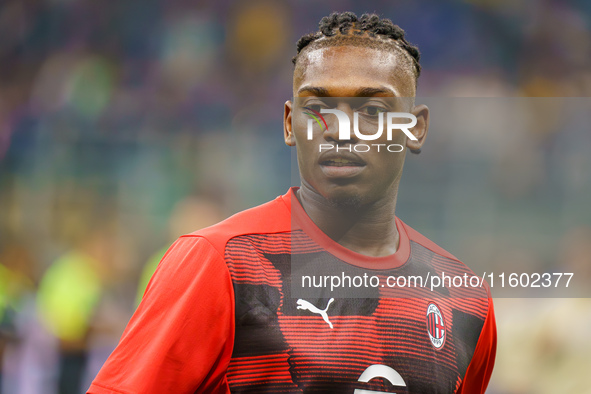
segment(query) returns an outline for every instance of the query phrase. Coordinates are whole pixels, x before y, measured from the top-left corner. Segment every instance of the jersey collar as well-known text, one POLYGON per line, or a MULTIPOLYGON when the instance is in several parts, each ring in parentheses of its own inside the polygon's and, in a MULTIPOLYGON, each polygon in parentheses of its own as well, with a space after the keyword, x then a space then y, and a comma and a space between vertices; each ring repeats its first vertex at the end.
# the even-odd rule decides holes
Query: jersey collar
POLYGON ((396 222, 396 226, 399 234, 399 245, 397 251, 392 255, 376 257, 361 254, 346 248, 333 240, 320 230, 309 217, 298 200, 295 193, 299 187, 292 187, 286 194, 281 197, 291 212, 291 226, 292 230, 303 230, 312 240, 329 253, 341 260, 349 264, 367 269, 378 270, 391 269, 400 267, 408 261, 410 254, 410 245, 409 238, 404 223, 397 217, 395 218, 396 222))

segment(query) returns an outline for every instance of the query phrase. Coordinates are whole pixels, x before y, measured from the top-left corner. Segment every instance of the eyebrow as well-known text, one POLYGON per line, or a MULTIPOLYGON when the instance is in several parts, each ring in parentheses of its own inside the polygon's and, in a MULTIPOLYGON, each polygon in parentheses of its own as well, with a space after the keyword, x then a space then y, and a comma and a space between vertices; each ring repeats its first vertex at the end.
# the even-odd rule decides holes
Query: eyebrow
POLYGON ((329 96, 328 90, 324 88, 318 87, 313 87, 307 86, 298 90, 298 94, 301 93, 308 92, 320 97, 325 97, 329 96))
POLYGON ((395 92, 390 89, 383 87, 376 88, 370 87, 360 88, 356 93, 355 96, 364 97, 369 97, 374 96, 377 94, 391 94, 395 96, 396 96, 395 92))
MULTIPOLYGON (((397 97, 397 93, 388 88, 384 87, 364 87, 355 91, 354 97, 370 97, 374 96, 378 94, 390 94, 397 97)), ((319 97, 329 97, 331 96, 327 88, 310 86, 306 86, 298 90, 298 94, 306 92, 311 93, 319 97)))

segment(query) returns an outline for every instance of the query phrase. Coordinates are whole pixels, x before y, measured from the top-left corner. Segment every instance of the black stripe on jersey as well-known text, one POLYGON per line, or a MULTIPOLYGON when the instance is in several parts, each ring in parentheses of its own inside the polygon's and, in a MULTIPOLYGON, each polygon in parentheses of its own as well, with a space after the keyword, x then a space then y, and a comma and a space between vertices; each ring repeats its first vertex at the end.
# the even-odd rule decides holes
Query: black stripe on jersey
POLYGON ((235 344, 232 357, 243 357, 265 355, 285 351, 288 347, 279 326, 277 312, 280 302, 280 293, 278 289, 271 286, 234 283, 235 301, 235 344))
POLYGON ((458 357, 456 357, 456 363, 463 378, 474 353, 484 322, 484 321, 476 316, 454 309, 453 310, 453 327, 452 334, 454 337, 458 357))

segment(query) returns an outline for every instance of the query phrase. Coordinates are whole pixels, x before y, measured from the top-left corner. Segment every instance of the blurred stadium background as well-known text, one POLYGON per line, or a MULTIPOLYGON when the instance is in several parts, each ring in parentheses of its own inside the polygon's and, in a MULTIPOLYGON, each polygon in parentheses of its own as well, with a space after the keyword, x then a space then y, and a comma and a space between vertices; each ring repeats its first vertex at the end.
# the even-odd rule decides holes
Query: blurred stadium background
MULTIPOLYGON (((290 185, 290 151, 282 142, 282 103, 291 96, 291 63, 297 37, 316 29, 318 20, 332 11, 378 12, 402 26, 423 54, 419 94, 428 97, 579 97, 588 106, 591 89, 591 1, 468 1, 349 1, 194 1, 130 0, 109 2, 84 0, 1 0, 0 5, 0 327, 1 393, 82 393, 114 347, 162 253, 177 236, 211 224, 235 212, 283 194, 290 185)), ((427 147, 422 155, 409 158, 398 208, 400 217, 468 263, 508 262, 515 267, 542 267, 549 272, 570 267, 591 278, 591 190, 590 131, 587 123, 566 134, 550 127, 531 127, 531 132, 493 155, 469 154, 473 142, 457 139, 452 148, 441 151, 427 147), (435 167, 447 177, 433 176, 435 167), (496 225, 480 225, 493 219, 496 225)), ((591 393, 587 376, 591 368, 591 304, 589 299, 498 299, 496 304, 499 333, 499 354, 489 393, 591 393)), ((511 141, 511 128, 497 130, 511 141)), ((446 144, 442 135, 432 142, 446 144)))

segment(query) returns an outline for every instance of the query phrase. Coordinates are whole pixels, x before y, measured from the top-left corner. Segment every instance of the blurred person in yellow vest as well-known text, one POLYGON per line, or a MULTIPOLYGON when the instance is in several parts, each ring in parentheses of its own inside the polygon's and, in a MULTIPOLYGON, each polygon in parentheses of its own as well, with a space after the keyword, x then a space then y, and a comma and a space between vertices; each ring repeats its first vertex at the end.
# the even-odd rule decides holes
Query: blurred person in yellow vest
POLYGON ((87 360, 89 339, 93 326, 93 318, 104 295, 106 287, 119 273, 115 263, 116 245, 116 227, 112 217, 101 218, 95 213, 98 223, 91 219, 84 224, 87 229, 76 241, 73 247, 55 260, 45 272, 40 282, 37 298, 37 307, 40 320, 47 330, 59 340, 59 367, 58 390, 60 394, 80 393, 87 360))

